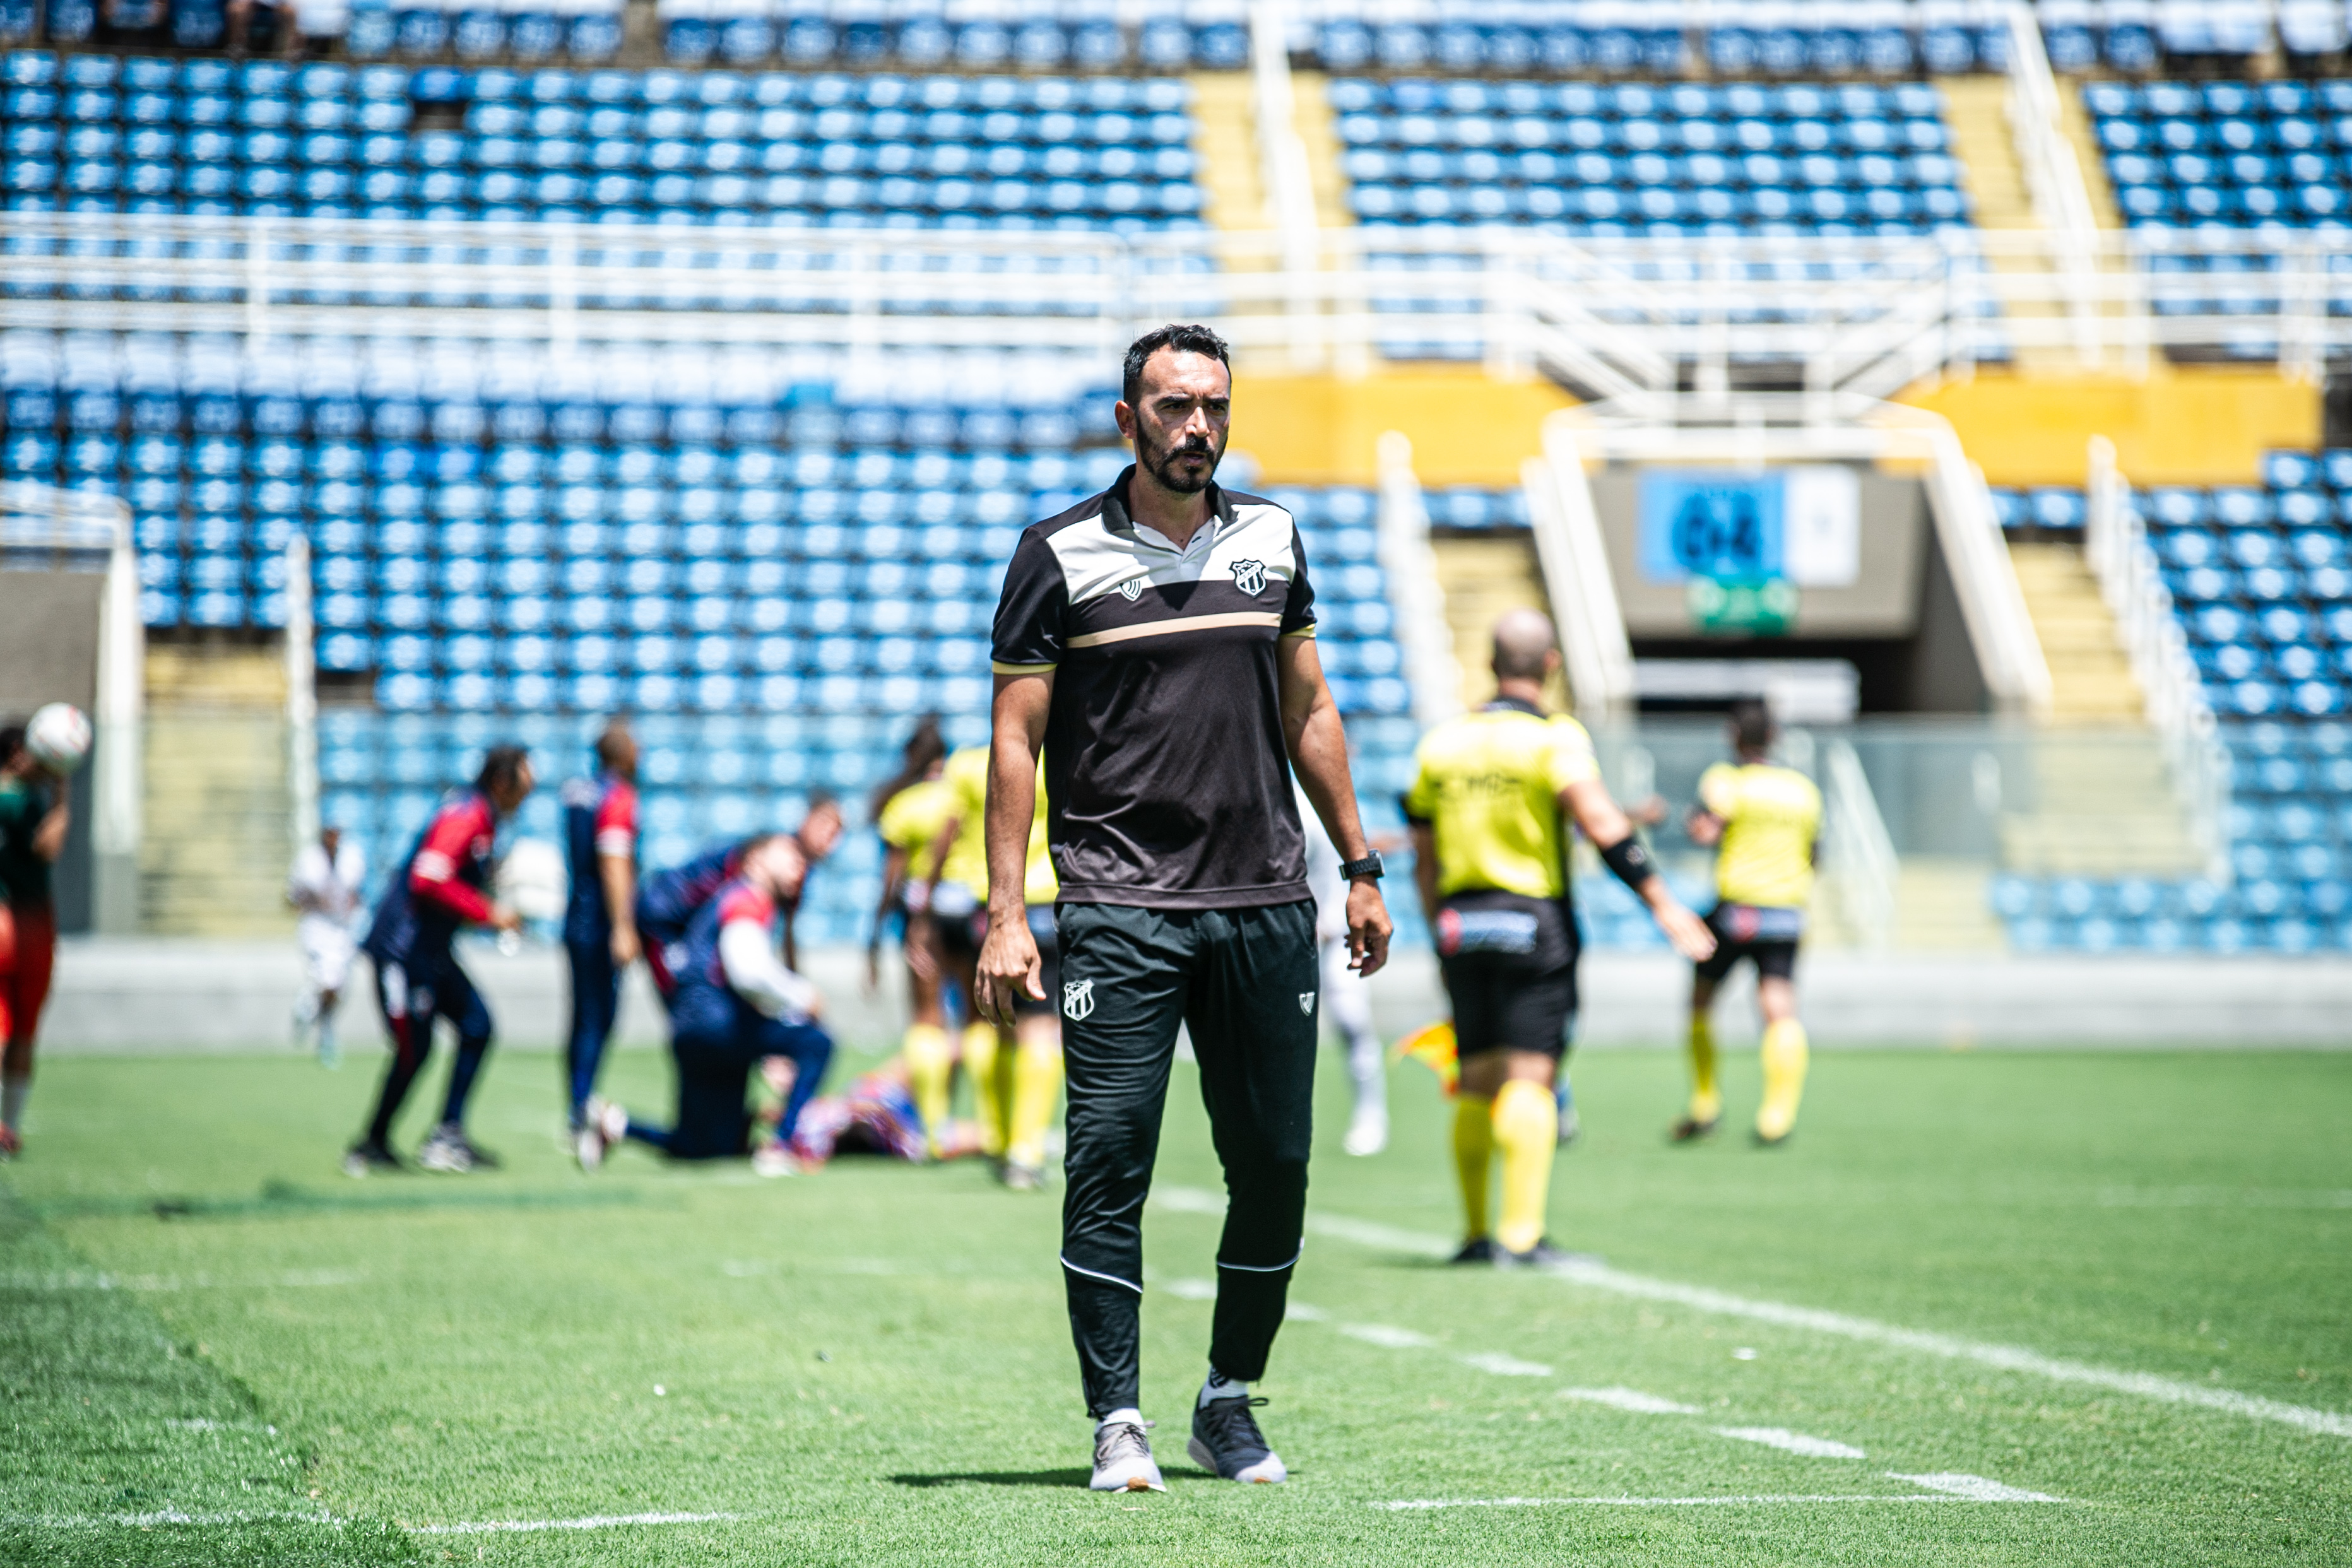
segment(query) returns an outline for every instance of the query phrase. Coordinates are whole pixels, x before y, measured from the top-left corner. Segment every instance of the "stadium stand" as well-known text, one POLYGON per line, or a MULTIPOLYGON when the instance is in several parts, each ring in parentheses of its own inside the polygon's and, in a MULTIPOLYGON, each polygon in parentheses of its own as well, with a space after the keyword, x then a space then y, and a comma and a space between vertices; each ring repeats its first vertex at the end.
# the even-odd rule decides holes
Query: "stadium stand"
POLYGON ((0 171, 10 209, 236 215, 718 224, 1093 229, 1198 227, 1200 202, 1185 84, 1180 78, 861 77, 708 72, 365 67, 15 51, 4 60, 5 161, 0 171))
MULTIPOLYGON (((2231 882, 2002 877, 1992 885, 1992 902, 2020 948, 2269 950, 2291 953, 2352 946, 2352 816, 2342 808, 2352 785, 2352 452, 2270 453, 2261 486, 2156 487, 2136 497, 2231 761, 2231 882)), ((2020 517, 2043 528, 2081 528, 2081 495, 2057 489, 2011 494, 2020 517)))

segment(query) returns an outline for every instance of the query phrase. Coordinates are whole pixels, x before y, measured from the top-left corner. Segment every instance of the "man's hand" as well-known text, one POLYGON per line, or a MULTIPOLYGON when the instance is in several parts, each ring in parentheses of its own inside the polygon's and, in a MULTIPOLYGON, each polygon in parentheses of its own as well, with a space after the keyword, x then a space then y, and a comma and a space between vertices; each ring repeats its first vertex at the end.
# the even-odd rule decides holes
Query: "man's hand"
POLYGON ((493 929, 502 932, 519 932, 523 924, 523 917, 519 910, 509 904, 501 903, 493 904, 489 923, 493 929))
POLYGON ((1669 896, 1653 906, 1654 916, 1678 952, 1693 963, 1702 962, 1713 956, 1717 944, 1713 932, 1701 918, 1669 896))
POLYGON ((926 915, 911 915, 908 919, 902 943, 903 956, 911 973, 919 980, 927 984, 935 981, 940 975, 930 917, 926 915))
POLYGON ((616 970, 625 970, 642 955, 642 944, 634 925, 614 926, 611 936, 610 948, 612 959, 616 970))
POLYGON ((1033 1000, 1045 1000, 1040 954, 1024 918, 1016 911, 1012 918, 992 917, 976 967, 975 1006, 982 1019, 1007 1029, 1015 1026, 1015 998, 1024 995, 1033 1000))
POLYGON ((1367 978, 1385 965, 1392 926, 1376 881, 1363 878, 1350 883, 1346 905, 1350 968, 1367 978))

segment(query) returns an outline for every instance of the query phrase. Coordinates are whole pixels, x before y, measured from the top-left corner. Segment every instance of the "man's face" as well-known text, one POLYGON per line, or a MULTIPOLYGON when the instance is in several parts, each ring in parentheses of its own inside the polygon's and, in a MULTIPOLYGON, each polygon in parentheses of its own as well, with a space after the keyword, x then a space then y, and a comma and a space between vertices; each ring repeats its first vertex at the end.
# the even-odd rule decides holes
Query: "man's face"
POLYGON ((491 792, 493 804, 500 815, 510 815, 530 793, 535 784, 535 776, 528 760, 520 763, 510 779, 503 783, 493 785, 491 792))
POLYGON ((1214 357, 1162 348, 1145 362, 1136 403, 1120 402, 1115 410, 1121 434, 1133 441, 1139 466, 1166 490, 1178 495, 1197 494, 1209 486, 1229 438, 1230 376, 1224 365, 1214 357))
POLYGON ((330 860, 338 853, 341 838, 341 833, 340 828, 330 826, 323 830, 320 836, 321 846, 330 860))
POLYGON ((816 809, 808 815, 798 835, 803 853, 811 862, 825 859, 836 845, 842 831, 843 821, 839 807, 828 804, 816 809))
POLYGON ((632 737, 625 734, 617 737, 611 768, 620 777, 633 780, 636 774, 639 754, 637 745, 632 737))

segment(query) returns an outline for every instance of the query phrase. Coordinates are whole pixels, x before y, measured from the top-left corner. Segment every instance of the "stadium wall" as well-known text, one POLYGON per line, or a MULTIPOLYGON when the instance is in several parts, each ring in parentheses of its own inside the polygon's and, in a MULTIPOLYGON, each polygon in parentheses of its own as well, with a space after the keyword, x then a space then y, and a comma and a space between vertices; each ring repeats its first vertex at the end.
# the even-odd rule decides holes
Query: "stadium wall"
POLYGON ((1359 377, 1255 373, 1244 364, 1238 378, 1232 449, 1256 462, 1264 484, 1374 486, 1380 481, 1376 447, 1381 434, 1401 429, 1412 435, 1417 476, 1424 486, 1474 485, 1517 488, 1522 463, 1541 451, 1540 424, 1547 416, 1576 401, 1548 381, 1498 381, 1476 367, 1402 366, 1359 377))
POLYGON ((1902 396, 1897 401, 1941 414, 1953 423, 1966 451, 1993 486, 2084 486, 2087 480, 2087 444, 2091 435, 2105 435, 2115 444, 2119 468, 2137 485, 2259 485, 2263 453, 2271 450, 2312 450, 2321 445, 2323 394, 2318 385, 2264 368, 2211 367, 2172 369, 2158 364, 2143 378, 2121 374, 2043 376, 1989 371, 1902 396))

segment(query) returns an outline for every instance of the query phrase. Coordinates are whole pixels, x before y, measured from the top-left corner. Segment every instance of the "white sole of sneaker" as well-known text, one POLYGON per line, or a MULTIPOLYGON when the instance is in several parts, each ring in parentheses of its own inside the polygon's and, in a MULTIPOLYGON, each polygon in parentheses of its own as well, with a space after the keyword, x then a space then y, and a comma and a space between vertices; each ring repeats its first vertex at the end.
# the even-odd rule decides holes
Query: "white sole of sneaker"
MULTIPOLYGON (((1213 1455, 1198 1437, 1188 1438, 1188 1455, 1198 1467, 1213 1475, 1220 1475, 1213 1455)), ((1261 1466, 1270 1462, 1278 1473, 1254 1475, 1244 1474, 1231 1479, 1249 1484, 1273 1484, 1286 1481, 1286 1468, 1281 1466, 1278 1458, 1270 1454, 1267 1460, 1259 1462, 1261 1466)))

